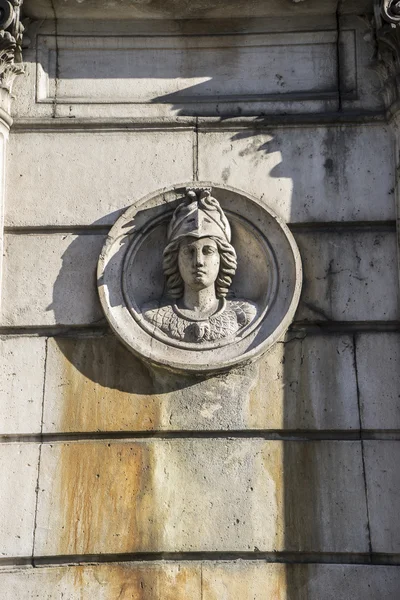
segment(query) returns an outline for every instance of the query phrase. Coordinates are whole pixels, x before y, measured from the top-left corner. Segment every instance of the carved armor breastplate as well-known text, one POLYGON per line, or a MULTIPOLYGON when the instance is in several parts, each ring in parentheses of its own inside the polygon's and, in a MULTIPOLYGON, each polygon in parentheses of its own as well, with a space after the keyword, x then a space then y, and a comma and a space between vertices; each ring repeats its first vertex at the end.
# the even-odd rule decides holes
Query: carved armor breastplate
POLYGON ((171 338, 191 343, 211 342, 228 337, 234 336, 238 331, 253 321, 257 311, 255 305, 249 302, 238 299, 224 302, 223 307, 216 313, 207 318, 200 320, 190 320, 184 317, 175 304, 167 304, 160 306, 149 306, 142 311, 144 318, 171 338))

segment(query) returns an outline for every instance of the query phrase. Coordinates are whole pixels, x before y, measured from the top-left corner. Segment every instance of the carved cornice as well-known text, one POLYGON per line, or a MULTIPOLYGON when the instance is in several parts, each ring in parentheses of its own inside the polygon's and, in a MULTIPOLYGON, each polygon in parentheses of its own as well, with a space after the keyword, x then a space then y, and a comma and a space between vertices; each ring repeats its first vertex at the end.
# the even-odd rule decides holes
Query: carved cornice
POLYGON ((16 75, 23 73, 24 69, 22 59, 22 40, 24 28, 20 20, 20 8, 23 0, 0 0, 0 87, 10 92, 16 75))

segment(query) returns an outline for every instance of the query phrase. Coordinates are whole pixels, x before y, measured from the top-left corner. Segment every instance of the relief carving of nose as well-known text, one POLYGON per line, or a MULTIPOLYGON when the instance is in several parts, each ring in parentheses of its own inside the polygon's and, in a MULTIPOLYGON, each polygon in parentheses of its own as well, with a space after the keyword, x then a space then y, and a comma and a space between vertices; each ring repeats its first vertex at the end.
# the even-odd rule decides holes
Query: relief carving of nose
POLYGON ((202 251, 202 249, 198 249, 196 252, 196 266, 203 266, 204 264, 204 257, 202 251))

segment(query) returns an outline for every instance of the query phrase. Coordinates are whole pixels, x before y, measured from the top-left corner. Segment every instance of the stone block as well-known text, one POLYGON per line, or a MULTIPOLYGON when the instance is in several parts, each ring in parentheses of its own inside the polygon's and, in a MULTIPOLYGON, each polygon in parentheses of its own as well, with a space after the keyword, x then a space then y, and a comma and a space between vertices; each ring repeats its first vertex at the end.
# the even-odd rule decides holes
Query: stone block
POLYGON ((90 132, 85 131, 71 132, 64 131, 15 133, 10 136, 6 212, 6 225, 13 226, 113 224, 120 212, 134 201, 160 188, 191 180, 193 176, 193 132, 187 129, 170 131, 90 132))
POLYGON ((366 509, 359 442, 293 442, 267 441, 260 439, 187 439, 165 440, 155 439, 144 441, 97 441, 44 444, 41 461, 35 555, 57 555, 111 554, 139 552, 252 551, 364 552, 368 550, 366 509))
POLYGON ((392 139, 387 126, 370 124, 366 126, 355 126, 282 128, 270 129, 264 132, 259 130, 241 130, 215 131, 199 130, 199 178, 230 185, 262 198, 286 222, 335 221, 366 221, 395 219, 395 206, 393 193, 394 172, 392 139))
POLYGON ((0 341, 0 354, 2 358, 2 367, 0 371, 0 410, 1 414, 0 425, 0 434, 19 434, 40 433, 43 398, 45 352, 46 338, 24 337, 2 337, 0 341))
POLYGON ((399 506, 400 484, 400 441, 364 441, 366 479, 372 551, 379 553, 400 553, 400 517, 399 506))
POLYGON ((85 338, 50 338, 48 344, 43 431, 48 433, 89 431, 204 430, 286 429, 358 429, 359 423, 352 341, 349 336, 313 336, 300 339, 289 337, 287 343, 279 343, 255 364, 212 377, 201 378, 174 374, 170 372, 147 368, 111 335, 85 338))
POLYGON ((117 563, 95 565, 26 569, 0 571, 1 600, 23 600, 27 599, 56 600, 63 598, 70 600, 155 600, 201 600, 201 576, 199 567, 180 563, 168 564, 117 563))
POLYGON ((361 415, 361 422, 363 429, 384 429, 389 430, 400 429, 400 343, 399 334, 394 332, 388 333, 380 333, 362 334, 358 335, 356 340, 358 381, 360 397, 361 415))
POLYGON ((354 365, 353 344, 350 336, 309 336, 296 338, 295 334, 289 334, 285 343, 279 343, 259 362, 259 374, 256 385, 252 389, 250 395, 249 428, 263 427, 267 429, 310 430, 324 430, 355 429, 359 428, 359 421, 356 380, 354 365))
POLYGON ((311 321, 348 321, 395 320, 399 317, 398 300, 398 274, 396 256, 396 238, 394 233, 366 231, 338 232, 326 231, 322 232, 299 233, 295 236, 299 246, 303 262, 304 280, 301 300, 295 319, 311 321))
POLYGON ((268 598, 275 600, 335 600, 339 597, 343 600, 397 600, 400 583, 400 567, 390 567, 354 565, 290 564, 266 564, 262 562, 239 561, 213 564, 205 563, 202 570, 203 595, 201 600, 264 600, 268 598))
POLYGON ((96 277, 97 260, 104 241, 104 235, 79 235, 55 233, 54 234, 6 235, 3 292, 4 290, 2 326, 31 326, 60 324, 92 324, 102 320, 103 316, 97 294, 96 277))
POLYGON ((217 561, 161 563, 135 562, 33 568, 3 569, 0 573, 0 584, 2 591, 2 600, 23 600, 27 599, 56 600, 63 598, 70 600, 115 600, 205 600, 264 600, 269 597, 275 600, 337 600, 338 594, 342 600, 397 600, 400 583, 400 567, 356 565, 283 564, 238 560, 234 561, 217 561))
POLYGON ((36 488, 38 469, 39 445, 31 443, 20 444, 12 443, 1 443, 0 448, 0 512, 1 516, 0 525, 0 558, 15 557, 29 557, 32 553, 36 497, 36 488))

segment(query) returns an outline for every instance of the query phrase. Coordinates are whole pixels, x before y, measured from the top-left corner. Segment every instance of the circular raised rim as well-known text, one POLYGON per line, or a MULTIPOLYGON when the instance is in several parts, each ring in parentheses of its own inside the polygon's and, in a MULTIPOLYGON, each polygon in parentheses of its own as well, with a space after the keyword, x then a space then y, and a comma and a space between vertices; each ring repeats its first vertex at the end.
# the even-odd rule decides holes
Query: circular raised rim
MULTIPOLYGON (((140 358, 147 360, 154 365, 178 372, 188 372, 202 374, 224 371, 238 365, 250 362, 266 352, 286 331, 292 321, 300 299, 302 283, 302 265, 300 253, 292 233, 280 217, 269 207, 254 196, 245 191, 225 185, 212 182, 188 182, 158 189, 135 201, 124 211, 111 228, 99 258, 97 272, 99 297, 103 310, 111 328, 128 349, 140 358), (204 361, 195 363, 174 359, 168 359, 168 349, 172 346, 176 352, 187 353, 191 348, 178 348, 169 343, 156 341, 165 347, 165 356, 156 355, 152 352, 147 349, 144 344, 135 345, 136 337, 125 332, 118 317, 114 315, 114 311, 108 300, 107 286, 104 279, 108 262, 113 255, 114 244, 123 238, 133 236, 129 231, 125 234, 117 235, 123 227, 127 225, 128 218, 132 218, 131 213, 127 218, 127 212, 137 214, 146 204, 158 197, 162 198, 166 194, 179 194, 184 188, 194 186, 200 187, 211 187, 216 190, 221 190, 243 197, 265 212, 274 221, 285 238, 290 250, 295 276, 291 288, 291 298, 285 312, 277 325, 265 338, 250 349, 224 360, 213 362, 210 353, 218 351, 222 347, 216 347, 204 350, 204 361)), ((126 304, 121 308, 128 313, 131 321, 151 340, 151 334, 147 332, 136 322, 126 304)), ((119 284, 121 296, 125 300, 122 289, 122 273, 119 284)), ((260 329, 267 318, 265 314, 261 322, 257 319, 260 329)), ((130 243, 122 258, 122 265, 125 261, 127 252, 131 245, 130 243)), ((142 233, 148 228, 145 226, 136 233, 142 233)), ((272 257, 276 256, 272 246, 272 257)), ((252 226, 258 229, 256 225, 249 221, 252 226)), ((244 218, 240 213, 236 213, 240 218, 244 218)))

